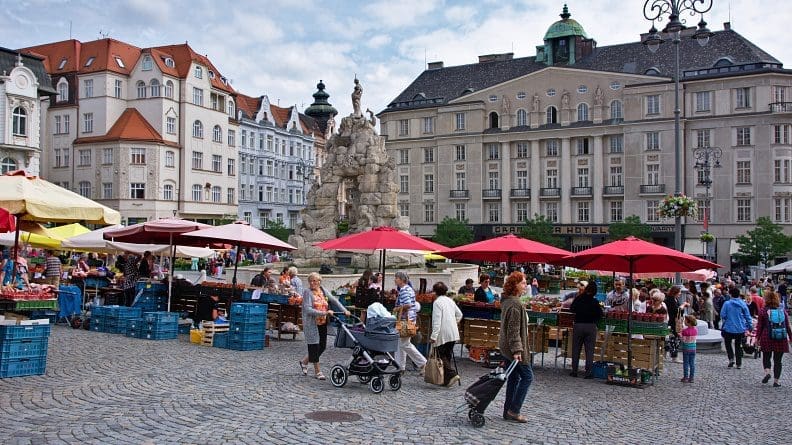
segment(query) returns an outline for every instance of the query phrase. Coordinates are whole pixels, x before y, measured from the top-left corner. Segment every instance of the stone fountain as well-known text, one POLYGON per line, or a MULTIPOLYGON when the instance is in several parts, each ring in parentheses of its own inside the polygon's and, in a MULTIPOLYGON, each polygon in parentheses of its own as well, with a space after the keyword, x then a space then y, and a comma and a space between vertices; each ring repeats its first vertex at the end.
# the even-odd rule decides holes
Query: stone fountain
MULTIPOLYGON (((295 262, 301 266, 335 265, 336 251, 325 251, 314 246, 314 243, 339 238, 338 226, 341 221, 348 222, 348 233, 356 233, 380 226, 389 226, 402 230, 409 230, 409 218, 399 216, 397 201, 399 188, 395 180, 395 162, 386 153, 384 137, 377 135, 375 114, 367 109, 368 119, 361 110, 362 87, 357 77, 352 95, 353 113, 343 118, 336 132, 332 118, 327 125, 328 139, 325 149, 326 156, 320 171, 320 180, 314 183, 306 197, 306 206, 302 212, 302 224, 288 241, 298 249, 294 252, 295 262)), ((352 258, 352 267, 376 267, 378 255, 368 255, 354 254, 352 258)), ((388 256, 388 263, 420 264, 424 261, 420 256, 410 255, 388 256)))

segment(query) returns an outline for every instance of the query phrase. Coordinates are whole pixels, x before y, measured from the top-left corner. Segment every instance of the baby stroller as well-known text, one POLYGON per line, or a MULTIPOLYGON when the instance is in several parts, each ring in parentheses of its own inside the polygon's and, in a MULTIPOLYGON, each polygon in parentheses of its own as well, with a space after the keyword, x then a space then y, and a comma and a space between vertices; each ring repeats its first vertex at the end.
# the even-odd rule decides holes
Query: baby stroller
POLYGON ((375 317, 367 319, 365 330, 359 318, 350 315, 351 323, 345 323, 336 318, 340 322, 334 344, 336 348, 345 348, 352 349, 352 357, 348 365, 337 364, 331 369, 330 378, 332 384, 337 387, 343 387, 347 382, 349 376, 357 376, 358 381, 363 384, 368 384, 371 391, 375 393, 381 393, 385 386, 386 378, 389 388, 393 391, 399 390, 401 386, 401 368, 392 354, 398 350, 399 335, 395 328, 395 317, 375 317))
POLYGON ((485 425, 485 420, 484 413, 489 404, 493 401, 517 364, 516 359, 509 364, 505 371, 500 367, 481 377, 465 391, 464 399, 467 403, 461 407, 468 410, 468 418, 476 429, 485 425))
POLYGON ((757 344, 757 320, 758 319, 754 318, 752 324, 752 328, 749 333, 744 336, 742 342, 741 346, 744 353, 749 356, 752 355, 754 359, 759 358, 760 354, 760 350, 757 344))

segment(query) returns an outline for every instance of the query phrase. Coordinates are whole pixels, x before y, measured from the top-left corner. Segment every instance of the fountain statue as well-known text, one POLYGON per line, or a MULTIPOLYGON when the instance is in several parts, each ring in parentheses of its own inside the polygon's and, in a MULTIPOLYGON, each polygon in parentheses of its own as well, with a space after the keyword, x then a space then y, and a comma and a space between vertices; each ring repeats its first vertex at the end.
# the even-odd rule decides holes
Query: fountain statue
MULTIPOLYGON (((372 112, 366 109, 370 116, 366 117, 361 106, 363 88, 356 77, 352 94, 353 114, 342 118, 336 133, 332 133, 326 143, 324 162, 320 170, 320 180, 314 183, 306 197, 306 205, 302 212, 302 223, 288 242, 298 248, 294 255, 298 265, 335 264, 335 251, 321 251, 314 243, 337 238, 339 222, 344 221, 348 222, 348 233, 360 232, 379 226, 389 226, 402 230, 409 229, 409 217, 400 217, 397 200, 399 188, 395 180, 395 163, 386 152, 384 138, 378 135, 375 128, 376 122, 372 112)), ((368 267, 369 257, 355 256, 353 260, 353 267, 368 267)))

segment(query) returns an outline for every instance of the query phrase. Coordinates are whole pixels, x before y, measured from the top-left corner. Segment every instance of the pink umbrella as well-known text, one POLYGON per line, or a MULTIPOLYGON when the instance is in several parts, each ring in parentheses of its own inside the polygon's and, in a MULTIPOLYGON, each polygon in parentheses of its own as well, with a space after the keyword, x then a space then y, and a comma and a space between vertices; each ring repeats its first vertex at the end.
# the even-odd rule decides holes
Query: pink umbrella
POLYGON ((385 250, 393 250, 431 252, 448 249, 444 246, 389 226, 380 226, 370 230, 349 235, 340 238, 319 243, 315 245, 325 250, 360 251, 366 251, 381 250, 380 267, 383 274, 385 267, 385 250))
POLYGON ((168 311, 170 310, 172 291, 172 272, 177 242, 179 235, 189 232, 211 227, 209 225, 177 218, 161 218, 161 219, 139 223, 131 226, 105 231, 103 234, 104 239, 113 241, 143 244, 167 244, 171 246, 171 277, 168 281, 168 311))
MULTIPOLYGON (((220 226, 211 227, 183 234, 181 239, 187 239, 207 243, 220 242, 234 244, 236 247, 236 257, 239 255, 240 247, 255 247, 276 250, 295 250, 295 247, 273 236, 251 226, 247 222, 241 221, 220 226)), ((237 277, 238 258, 235 258, 234 265, 234 273, 232 281, 232 300, 236 289, 237 277)))
POLYGON ((464 260, 475 260, 495 262, 506 262, 510 265, 514 262, 522 263, 527 262, 553 263, 572 254, 571 252, 531 240, 510 234, 500 237, 481 241, 449 249, 438 251, 437 253, 448 258, 464 260))

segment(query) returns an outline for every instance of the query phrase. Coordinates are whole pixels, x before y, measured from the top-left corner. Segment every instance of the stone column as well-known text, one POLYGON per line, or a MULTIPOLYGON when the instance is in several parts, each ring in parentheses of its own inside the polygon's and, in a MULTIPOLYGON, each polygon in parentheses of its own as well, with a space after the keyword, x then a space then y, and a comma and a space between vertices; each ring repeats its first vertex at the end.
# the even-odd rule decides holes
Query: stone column
POLYGON ((571 207, 571 201, 570 197, 571 189, 571 174, 573 166, 571 164, 571 151, 570 137, 561 138, 561 159, 559 165, 559 184, 561 196, 559 223, 564 224, 568 224, 572 223, 572 215, 574 210, 571 207))
POLYGON ((605 209, 603 208, 604 202, 602 198, 604 178, 609 173, 603 170, 603 136, 593 136, 593 164, 591 172, 592 174, 592 194, 593 198, 592 207, 592 218, 591 223, 596 224, 605 223, 603 217, 605 209))
POLYGON ((500 187, 501 191, 501 222, 504 223, 509 224, 513 221, 512 212, 512 205, 510 195, 510 190, 512 185, 512 171, 513 165, 511 157, 511 146, 510 142, 500 143, 501 158, 499 162, 501 177, 500 187))
POLYGON ((529 219, 533 219, 534 215, 541 214, 540 201, 540 189, 542 186, 542 177, 541 172, 542 170, 540 154, 540 140, 534 140, 530 142, 530 190, 531 188, 530 196, 531 202, 529 219))

